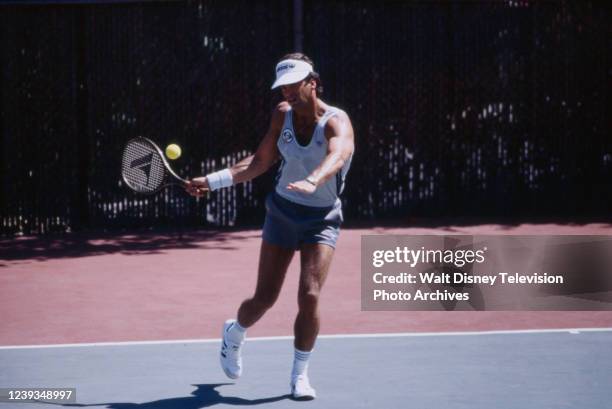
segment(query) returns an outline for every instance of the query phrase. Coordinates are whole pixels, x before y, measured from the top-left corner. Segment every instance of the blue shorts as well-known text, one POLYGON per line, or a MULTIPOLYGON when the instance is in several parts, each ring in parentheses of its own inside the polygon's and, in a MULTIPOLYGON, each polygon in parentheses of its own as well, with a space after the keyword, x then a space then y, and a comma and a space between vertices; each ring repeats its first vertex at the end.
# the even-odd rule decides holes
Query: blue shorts
POLYGON ((271 192, 266 199, 266 216, 263 231, 263 238, 266 242, 286 248, 297 249, 304 243, 319 243, 328 245, 335 248, 341 224, 343 222, 342 207, 339 199, 335 205, 328 207, 314 207, 297 204, 282 197, 275 192, 271 192))

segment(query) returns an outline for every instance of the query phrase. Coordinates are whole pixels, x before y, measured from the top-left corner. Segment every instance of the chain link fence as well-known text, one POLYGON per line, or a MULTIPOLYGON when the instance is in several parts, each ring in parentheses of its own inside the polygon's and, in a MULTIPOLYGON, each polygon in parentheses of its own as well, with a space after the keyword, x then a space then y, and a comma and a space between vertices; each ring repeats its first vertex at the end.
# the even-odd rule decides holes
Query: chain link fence
MULTIPOLYGON (((609 218, 612 201, 612 147, 608 114, 610 87, 609 11, 599 2, 477 2, 409 3, 389 1, 333 2, 306 0, 303 4, 303 50, 313 58, 325 84, 323 99, 346 110, 354 122, 357 149, 343 199, 347 221, 405 220, 410 217, 554 217, 566 220, 609 218)), ((255 226, 262 223, 264 195, 271 189, 274 170, 252 182, 211 194, 208 199, 196 200, 174 187, 150 198, 133 194, 121 183, 120 171, 121 148, 128 139, 139 135, 149 137, 161 146, 178 142, 184 153, 172 166, 182 176, 202 175, 230 164, 254 151, 268 126, 269 113, 280 97, 269 90, 276 61, 294 47, 292 2, 282 1, 244 1, 128 2, 0 6, 0 82, 1 234, 40 233, 69 230, 177 226, 255 226)))

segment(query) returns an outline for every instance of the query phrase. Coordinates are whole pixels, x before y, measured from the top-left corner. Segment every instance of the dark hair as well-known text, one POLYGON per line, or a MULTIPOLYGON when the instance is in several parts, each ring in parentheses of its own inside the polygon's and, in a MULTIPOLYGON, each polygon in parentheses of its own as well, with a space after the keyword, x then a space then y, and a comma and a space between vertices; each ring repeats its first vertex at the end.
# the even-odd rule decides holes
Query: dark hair
POLYGON ((323 87, 322 82, 320 76, 314 69, 314 62, 309 57, 304 54, 299 52, 294 53, 290 53, 283 56, 281 60, 290 59, 305 61, 313 67, 313 72, 309 76, 305 78, 305 81, 315 80, 316 84, 316 88, 317 94, 323 94, 323 87))

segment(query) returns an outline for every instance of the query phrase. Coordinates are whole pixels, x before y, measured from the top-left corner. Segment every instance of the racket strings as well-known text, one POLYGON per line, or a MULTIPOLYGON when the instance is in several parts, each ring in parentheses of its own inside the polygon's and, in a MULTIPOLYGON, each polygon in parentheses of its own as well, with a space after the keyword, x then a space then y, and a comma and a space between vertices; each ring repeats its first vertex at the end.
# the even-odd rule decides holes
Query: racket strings
POLYGON ((152 146, 144 141, 131 141, 124 149, 122 161, 122 174, 125 181, 131 188, 140 193, 152 193, 158 190, 162 185, 164 181, 166 172, 165 167, 158 151, 152 146))

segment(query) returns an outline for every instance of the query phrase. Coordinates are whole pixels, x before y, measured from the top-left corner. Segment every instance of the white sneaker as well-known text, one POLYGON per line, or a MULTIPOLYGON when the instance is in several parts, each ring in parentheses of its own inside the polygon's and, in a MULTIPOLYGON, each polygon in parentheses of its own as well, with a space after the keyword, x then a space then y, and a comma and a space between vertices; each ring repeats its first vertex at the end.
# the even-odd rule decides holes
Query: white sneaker
POLYGON ((311 387, 308 377, 305 375, 299 375, 297 376, 292 376, 291 387, 291 393, 293 398, 297 400, 311 400, 316 398, 316 393, 315 389, 311 387))
POLYGON ((220 354, 220 361, 222 369, 227 376, 232 379, 236 379, 240 377, 242 372, 242 366, 241 349, 243 342, 239 343, 232 342, 227 339, 227 332, 228 330, 236 320, 227 320, 224 325, 222 335, 222 342, 220 354))

